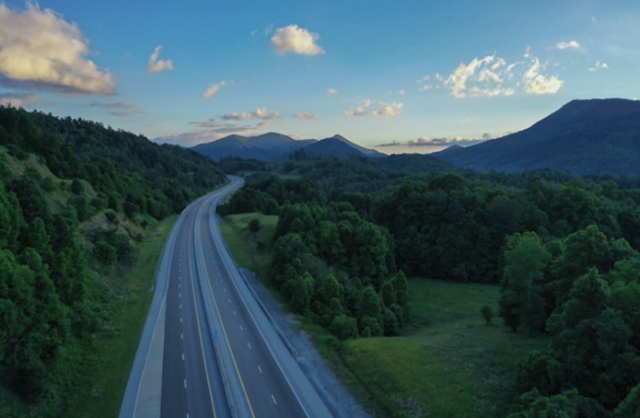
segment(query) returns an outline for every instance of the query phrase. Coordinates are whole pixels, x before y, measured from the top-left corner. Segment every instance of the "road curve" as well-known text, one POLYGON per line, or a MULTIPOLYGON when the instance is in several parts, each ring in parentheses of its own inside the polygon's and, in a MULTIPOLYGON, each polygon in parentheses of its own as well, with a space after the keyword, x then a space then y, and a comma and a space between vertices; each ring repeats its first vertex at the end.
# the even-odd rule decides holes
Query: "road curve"
POLYGON ((242 179, 230 176, 231 184, 199 199, 186 208, 174 227, 166 247, 158 274, 155 294, 123 400, 120 418, 139 417, 296 417, 323 418, 331 415, 316 391, 299 368, 294 356, 280 338, 235 266, 217 227, 215 209, 219 201, 243 184, 242 179))

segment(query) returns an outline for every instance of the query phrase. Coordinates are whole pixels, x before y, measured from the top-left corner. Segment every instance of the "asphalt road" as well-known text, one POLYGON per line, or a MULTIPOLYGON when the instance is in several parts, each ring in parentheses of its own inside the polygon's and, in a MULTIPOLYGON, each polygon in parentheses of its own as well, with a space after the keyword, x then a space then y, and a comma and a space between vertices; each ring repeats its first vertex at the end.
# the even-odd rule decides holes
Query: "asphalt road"
POLYGON ((231 184, 198 200, 186 208, 173 230, 164 254, 155 295, 123 401, 120 417, 253 417, 331 417, 316 391, 301 371, 289 347, 284 344, 243 280, 232 260, 217 227, 215 207, 223 197, 244 183, 240 178, 232 177, 231 184))

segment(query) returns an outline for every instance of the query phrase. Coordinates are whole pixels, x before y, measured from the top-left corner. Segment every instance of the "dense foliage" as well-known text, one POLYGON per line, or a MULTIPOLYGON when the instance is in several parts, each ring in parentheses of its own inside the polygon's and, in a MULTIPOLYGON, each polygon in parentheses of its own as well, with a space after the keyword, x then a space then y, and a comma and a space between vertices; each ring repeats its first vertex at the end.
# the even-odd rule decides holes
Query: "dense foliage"
POLYGON ((421 158, 413 155, 408 161, 398 157, 394 162, 308 158, 272 165, 289 179, 259 174, 247 184, 247 194, 234 197, 226 208, 231 211, 244 207, 240 203, 253 200, 252 210, 280 213, 272 265, 272 278, 296 311, 304 314, 342 338, 373 335, 395 335, 406 318, 398 283, 405 282, 403 273, 446 280, 501 283, 500 315, 510 329, 534 335, 543 332, 551 337, 549 350, 532 353, 522 361, 517 378, 523 395, 515 406, 514 417, 544 416, 626 416, 639 405, 640 352, 640 195, 637 178, 607 176, 580 178, 550 170, 518 174, 489 173, 483 174, 460 171, 436 172, 426 158, 422 169, 416 162, 421 158))
POLYGON ((69 117, 62 119, 36 111, 29 113, 21 109, 0 107, 0 144, 5 146, 17 156, 26 157, 27 153, 35 153, 58 178, 84 180, 91 184, 98 194, 91 202, 86 202, 99 209, 109 208, 117 212, 124 212, 129 216, 136 214, 148 214, 157 219, 161 219, 172 213, 179 213, 189 202, 225 181, 224 175, 211 160, 199 154, 176 146, 155 144, 140 136, 103 127, 102 124, 69 117))
POLYGON ((20 397, 32 416, 58 416, 70 406, 82 387, 87 386, 88 373, 97 361, 95 351, 99 335, 108 334, 117 292, 111 285, 112 267, 121 268, 132 262, 135 255, 134 244, 142 239, 141 232, 132 233, 132 227, 142 232, 148 223, 180 211, 189 201, 223 183, 224 175, 211 161, 193 152, 170 146, 161 146, 132 134, 103 127, 99 124, 70 118, 60 119, 36 112, 0 107, 0 182, 0 385, 0 415, 13 416, 16 402, 8 398, 10 392, 20 397))

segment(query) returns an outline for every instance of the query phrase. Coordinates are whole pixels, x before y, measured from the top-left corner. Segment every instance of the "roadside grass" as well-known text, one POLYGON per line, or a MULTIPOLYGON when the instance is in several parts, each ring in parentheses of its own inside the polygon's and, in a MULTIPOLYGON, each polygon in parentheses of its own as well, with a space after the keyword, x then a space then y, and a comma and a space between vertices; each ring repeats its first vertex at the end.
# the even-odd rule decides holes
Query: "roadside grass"
POLYGON ((378 400, 391 417, 468 417, 505 416, 515 396, 515 371, 518 362, 527 351, 546 348, 548 338, 541 335, 530 337, 524 333, 513 333, 494 317, 494 326, 487 326, 479 311, 483 305, 489 305, 497 313, 498 287, 493 285, 465 284, 418 278, 411 278, 410 287, 413 319, 402 336, 395 338, 377 338, 352 340, 345 343, 342 356, 345 362, 362 383, 378 400))
POLYGON ((229 215, 224 218, 225 222, 219 224, 221 232, 229 248, 236 263, 239 267, 248 269, 254 272, 263 283, 267 283, 273 243, 272 240, 279 217, 272 215, 265 215, 257 213, 246 213, 244 214, 229 215), (261 226, 260 230, 255 234, 250 231, 248 225, 254 219, 259 219, 261 226))
POLYGON ((69 418, 108 417, 118 417, 123 395, 153 295, 152 291, 165 243, 178 216, 176 215, 162 221, 146 236, 138 252, 137 258, 132 266, 119 272, 120 277, 115 278, 125 283, 125 291, 114 304, 114 313, 110 330, 97 336, 97 349, 96 358, 100 359, 88 380, 93 383, 91 388, 87 388, 70 410, 64 415, 69 418))

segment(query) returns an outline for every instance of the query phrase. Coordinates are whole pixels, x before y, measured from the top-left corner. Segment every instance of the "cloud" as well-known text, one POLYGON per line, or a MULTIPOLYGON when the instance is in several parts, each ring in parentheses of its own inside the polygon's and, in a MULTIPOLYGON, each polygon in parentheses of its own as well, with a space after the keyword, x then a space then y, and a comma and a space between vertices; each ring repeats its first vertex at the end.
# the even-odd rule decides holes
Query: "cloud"
POLYGON ((202 94, 202 98, 205 99, 209 99, 219 92, 220 89, 228 83, 224 80, 214 84, 210 84, 209 88, 202 94))
POLYGON ((327 94, 332 95, 338 94, 338 91, 336 89, 332 88, 328 88, 326 91, 327 94))
POLYGON ((13 93, 0 93, 0 105, 9 107, 9 106, 17 108, 29 108, 33 105, 39 103, 47 103, 38 96, 33 94, 13 93))
POLYGON ((113 94, 115 82, 108 70, 101 71, 94 62, 85 57, 90 53, 87 41, 76 24, 65 21, 62 16, 49 9, 42 9, 36 4, 28 4, 25 10, 13 10, 0 2, 0 82, 13 88, 26 89, 34 89, 71 94, 113 94))
POLYGON ((399 102, 387 103, 381 101, 375 102, 377 108, 371 108, 374 102, 369 99, 361 100, 360 104, 354 108, 349 109, 344 112, 346 116, 364 116, 369 115, 375 117, 394 117, 399 115, 402 111, 404 104, 399 102))
POLYGON ((285 27, 277 29, 271 39, 272 44, 278 54, 282 55, 288 52, 303 55, 316 55, 324 53, 324 50, 315 43, 319 37, 319 34, 312 33, 305 29, 300 28, 296 25, 290 25, 285 27))
POLYGON ((371 110, 370 114, 374 117, 394 117, 399 115, 402 111, 404 104, 394 102, 389 104, 381 103, 381 107, 377 109, 371 110))
POLYGON ((98 107, 102 109, 107 111, 107 113, 113 116, 120 117, 129 117, 142 112, 142 109, 132 104, 124 102, 105 103, 93 102, 88 106, 94 107, 98 107))
POLYGON ((317 120, 321 118, 317 115, 306 112, 302 112, 304 113, 299 113, 294 115, 295 118, 301 120, 317 120))
POLYGON ((149 59, 148 66, 148 73, 152 73, 161 72, 167 70, 174 70, 173 62, 170 60, 158 60, 159 56, 162 46, 160 45, 155 48, 149 59))
POLYGON ((547 76, 541 73, 545 67, 541 65, 538 59, 534 57, 533 61, 523 77, 524 89, 527 93, 538 94, 555 94, 561 87, 564 81, 555 76, 547 76))
POLYGON ((243 113, 232 112, 228 114, 222 116, 222 120, 233 120, 237 121, 248 120, 255 118, 261 119, 265 120, 276 119, 280 117, 280 113, 276 111, 272 112, 268 112, 265 107, 261 108, 258 107, 254 112, 241 112, 243 113))
POLYGON ((577 41, 573 40, 566 42, 560 42, 556 44, 556 48, 560 50, 571 49, 580 49, 580 45, 577 41))
POLYGON ((451 138, 435 138, 421 137, 414 140, 410 140, 405 142, 396 140, 390 143, 385 143, 377 145, 379 147, 396 147, 400 146, 413 147, 428 147, 441 148, 456 145, 462 146, 464 147, 484 142, 491 138, 491 135, 487 134, 483 134, 483 139, 471 139, 459 137, 451 138))
POLYGON ((590 72, 594 72, 602 70, 606 70, 610 68, 606 62, 602 62, 598 60, 595 64, 594 67, 592 67, 588 69, 590 72))
POLYGON ((512 96, 519 90, 531 94, 556 94, 565 82, 557 76, 546 74, 547 64, 542 64, 539 59, 527 48, 524 55, 524 60, 510 63, 495 54, 473 59, 467 63, 461 62, 452 73, 445 77, 438 73, 433 76, 428 75, 417 81, 419 91, 425 91, 442 88, 449 90, 450 93, 454 98, 512 96))

